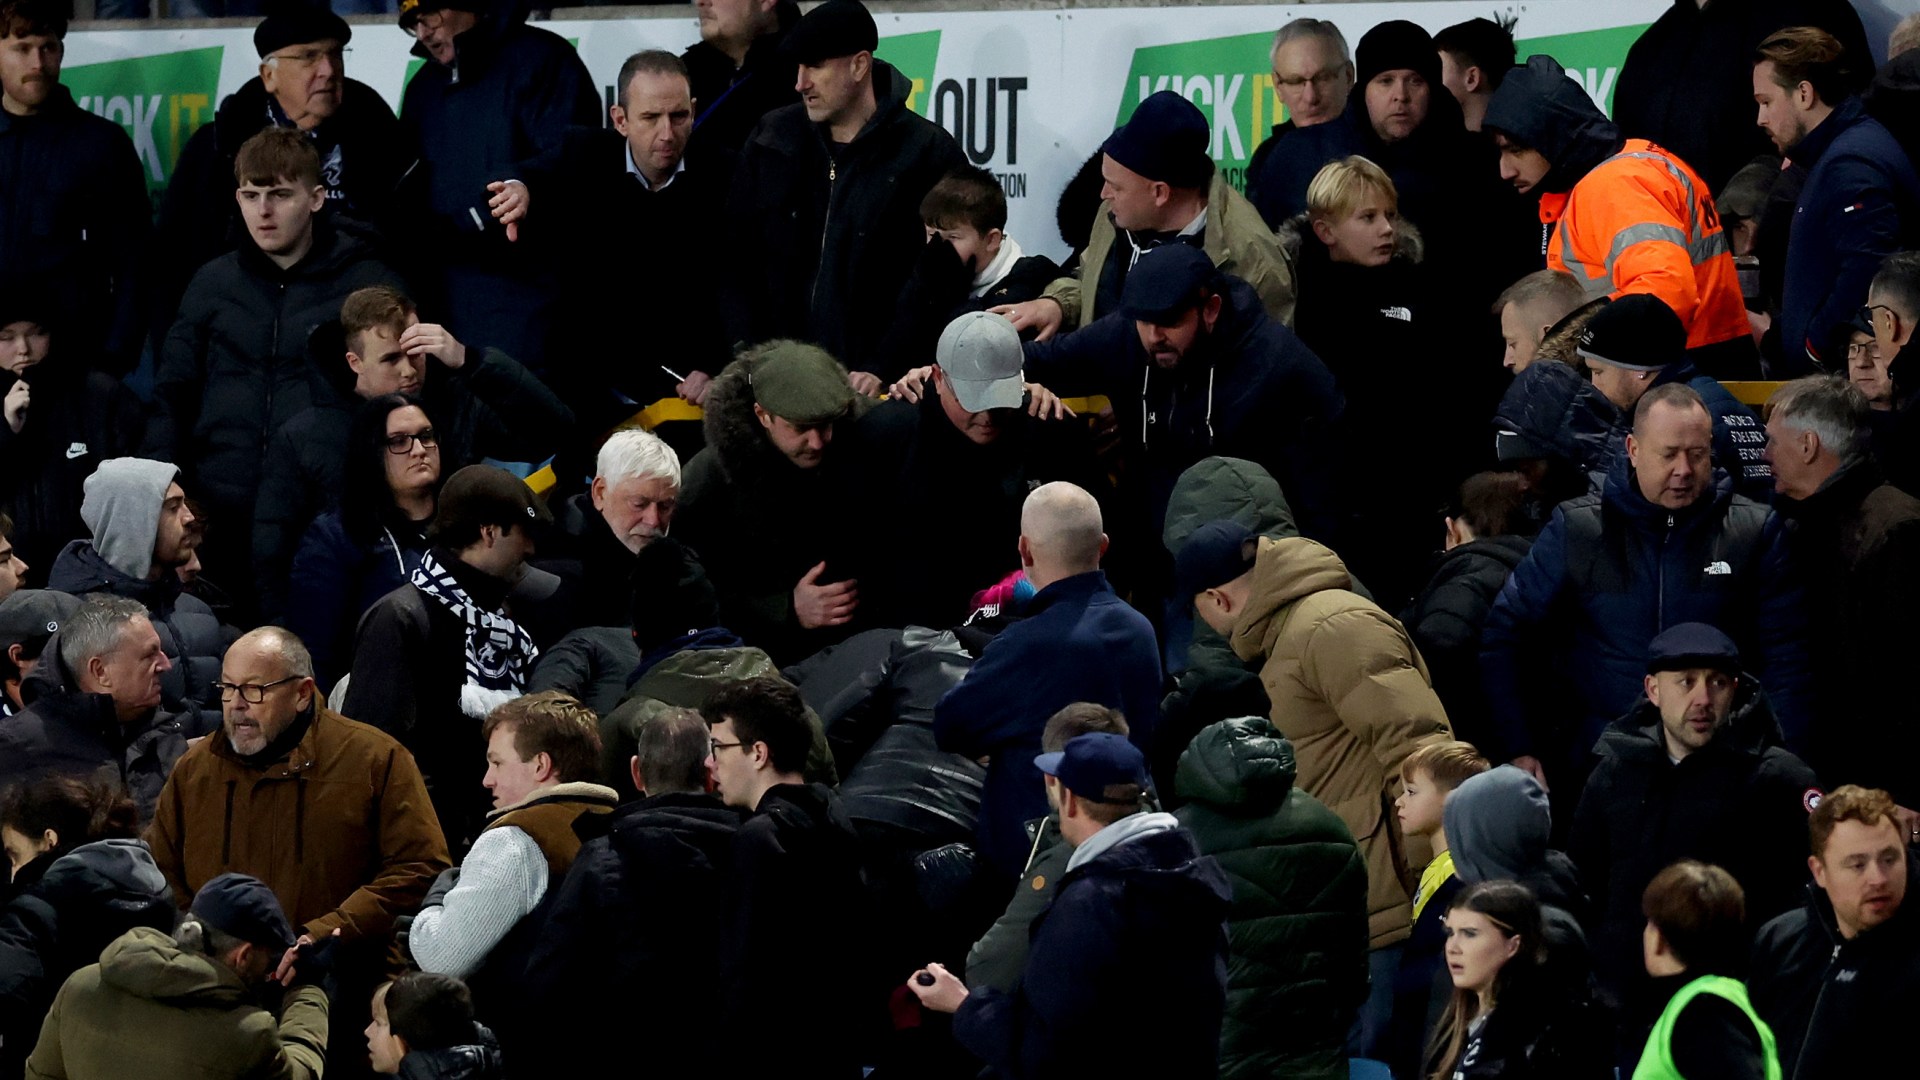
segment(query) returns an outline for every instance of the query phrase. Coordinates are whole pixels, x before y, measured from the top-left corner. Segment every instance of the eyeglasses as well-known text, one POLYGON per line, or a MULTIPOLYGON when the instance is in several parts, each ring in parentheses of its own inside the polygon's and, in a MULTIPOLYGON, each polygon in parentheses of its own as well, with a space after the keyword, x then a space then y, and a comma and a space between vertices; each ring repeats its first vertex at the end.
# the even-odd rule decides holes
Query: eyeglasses
POLYGON ((1849 343, 1846 350, 1849 360, 1859 357, 1867 355, 1869 349, 1873 346, 1873 342, 1849 343))
POLYGON ((412 32, 416 33, 420 30, 435 31, 439 30, 446 20, 446 11, 436 10, 419 15, 415 20, 412 32))
POLYGON ((388 435, 385 439, 386 448, 390 454, 403 455, 410 452, 414 443, 418 442, 423 449, 433 449, 437 447, 437 435, 433 429, 429 428, 417 433, 399 433, 388 435))
POLYGON ((1899 316, 1898 312, 1888 305, 1882 304, 1874 304, 1861 307, 1858 313, 1859 317, 1870 325, 1875 321, 1877 311, 1885 310, 1897 320, 1899 316))
POLYGON ((341 46, 330 49, 314 47, 286 53, 275 54, 266 58, 270 61, 284 61, 306 67, 314 66, 323 58, 330 60, 336 68, 342 66, 346 57, 351 51, 350 47, 341 46))
POLYGON ((303 676, 291 675, 267 684, 238 684, 216 681, 215 686, 223 701, 237 694, 243 701, 252 704, 262 703, 268 690, 303 678, 303 676))
POLYGON ((710 739, 710 753, 716 754, 719 750, 728 748, 743 747, 748 744, 742 741, 730 742, 723 742, 710 739))
POLYGON ((1276 73, 1274 80, 1276 85, 1291 90, 1298 90, 1310 82, 1320 91, 1325 92, 1338 85, 1342 79, 1346 77, 1346 68, 1342 67, 1316 73, 1310 76, 1282 76, 1276 73))

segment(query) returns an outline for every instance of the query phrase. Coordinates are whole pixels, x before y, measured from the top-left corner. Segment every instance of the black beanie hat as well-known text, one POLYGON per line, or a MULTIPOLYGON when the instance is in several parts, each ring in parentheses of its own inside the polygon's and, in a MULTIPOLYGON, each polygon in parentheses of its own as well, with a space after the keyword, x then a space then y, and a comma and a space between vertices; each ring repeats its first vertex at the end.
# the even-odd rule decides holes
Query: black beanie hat
POLYGON ((288 46, 308 44, 325 40, 335 40, 344 45, 351 40, 352 32, 348 23, 323 4, 317 6, 301 0, 289 0, 270 7, 266 16, 254 31, 254 42, 258 56, 262 59, 288 46))
POLYGON ((1102 152, 1126 168, 1150 180, 1163 182, 1177 188, 1198 188, 1206 185, 1212 177, 1212 163, 1208 150, 1212 129, 1204 114, 1189 99, 1168 89, 1151 94, 1137 106, 1129 120, 1109 137, 1102 152))
POLYGON ((1356 85, 1363 87, 1382 72, 1409 68, 1424 77, 1432 88, 1442 89, 1441 64, 1437 48, 1428 32, 1417 24, 1404 20, 1392 20, 1376 25, 1361 38, 1355 50, 1356 85))

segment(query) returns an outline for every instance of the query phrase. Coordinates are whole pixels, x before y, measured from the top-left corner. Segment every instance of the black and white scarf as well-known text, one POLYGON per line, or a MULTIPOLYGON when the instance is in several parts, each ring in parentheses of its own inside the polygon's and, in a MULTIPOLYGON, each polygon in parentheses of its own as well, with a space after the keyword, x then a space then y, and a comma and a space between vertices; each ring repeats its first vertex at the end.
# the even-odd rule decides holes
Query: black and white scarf
POLYGON ((481 608, 454 579, 429 550, 411 577, 411 583, 460 618, 466 626, 464 648, 466 679, 461 692, 461 707, 464 714, 482 720, 496 707, 522 695, 538 649, 527 632, 508 616, 481 608))

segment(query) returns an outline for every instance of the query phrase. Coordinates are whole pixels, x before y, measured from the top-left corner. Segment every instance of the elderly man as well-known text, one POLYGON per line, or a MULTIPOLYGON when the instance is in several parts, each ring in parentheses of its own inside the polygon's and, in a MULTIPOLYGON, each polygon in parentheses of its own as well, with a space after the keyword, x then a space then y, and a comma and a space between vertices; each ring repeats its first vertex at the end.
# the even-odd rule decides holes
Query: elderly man
POLYGON ((1249 283, 1266 314, 1280 323, 1291 323, 1295 298, 1292 265, 1249 202, 1215 168, 1208 151, 1211 128, 1202 112, 1179 94, 1162 90, 1142 100, 1126 123, 1103 143, 1101 161, 1102 201, 1076 276, 1057 279, 1047 287, 1041 299, 990 309, 1009 318, 1017 329, 1044 341, 1058 333, 1083 329, 1123 306, 1125 285, 1145 252, 1166 245, 1201 249, 1215 266, 1249 283))
MULTIPOLYGON (((634 591, 652 591, 660 582, 634 579, 643 565, 678 575, 678 559, 642 559, 647 549, 666 539, 679 503, 682 473, 677 453, 658 437, 642 429, 615 431, 599 449, 595 476, 587 492, 565 500, 558 508, 552 544, 547 545, 552 557, 537 564, 561 577, 566 629, 626 625, 634 591)), ((673 542, 681 558, 690 557, 673 542)))
POLYGON ((302 943, 339 935, 338 980, 329 1062, 365 1061, 366 1047, 360 1035, 372 989, 389 973, 387 952, 395 919, 416 907, 438 873, 449 865, 447 850, 417 764, 399 743, 381 731, 336 714, 319 701, 306 648, 285 630, 267 626, 245 635, 227 651, 220 675, 224 728, 183 755, 169 777, 146 840, 182 906, 208 883, 231 871, 253 875, 274 892, 302 943))
POLYGON ((1810 641, 1824 719, 1807 753, 1830 783, 1853 783, 1887 789, 1902 807, 1920 807, 1920 785, 1908 765, 1920 751, 1913 725, 1898 721, 1907 709, 1896 679, 1887 677, 1908 661, 1907 644, 1920 635, 1920 500, 1887 483, 1870 455, 1871 413, 1864 394, 1836 377, 1813 376, 1786 384, 1771 398, 1766 451, 1774 471, 1776 511, 1797 525, 1790 545, 1808 587, 1810 625, 1822 629, 1810 641))
POLYGON ((1355 74, 1346 40, 1337 26, 1328 20, 1302 17, 1287 22, 1276 32, 1270 52, 1273 86, 1286 115, 1255 148, 1247 166, 1247 198, 1257 204, 1260 198, 1254 179, 1263 172, 1265 162, 1283 137, 1291 132, 1338 119, 1345 110, 1355 74))
POLYGON ((161 678, 172 668, 146 611, 135 601, 113 596, 97 596, 82 604, 49 644, 56 651, 52 662, 35 664, 35 674, 20 686, 26 708, 0 725, 0 788, 47 775, 87 776, 109 764, 135 797, 143 820, 151 818, 167 776, 186 749, 187 736, 198 732, 198 714, 183 720, 162 707, 161 678))
POLYGON ((399 124, 387 102, 367 84, 345 77, 345 59, 352 32, 346 21, 323 6, 288 4, 273 10, 253 31, 259 62, 258 74, 222 101, 213 121, 198 128, 181 151, 159 210, 156 245, 166 268, 156 301, 163 318, 170 317, 195 270, 230 249, 241 228, 233 197, 233 161, 242 143, 267 126, 290 127, 306 133, 320 153, 328 207, 368 224, 382 221, 406 164, 401 158, 399 124))
POLYGON ((179 481, 180 470, 172 464, 140 458, 116 458, 104 462, 85 482, 81 517, 91 531, 92 540, 73 540, 58 556, 49 575, 48 588, 78 596, 109 594, 135 600, 145 606, 173 669, 162 682, 166 701, 172 709, 217 705, 216 677, 219 657, 231 635, 204 601, 183 591, 178 571, 192 560, 199 542, 198 517, 179 481))
POLYGON ((971 758, 990 758, 977 829, 981 848, 997 874, 1010 880, 1020 873, 1029 851, 1024 824, 1047 813, 1044 790, 1034 763, 1048 719, 1069 704, 1088 701, 1120 710, 1128 720, 1132 740, 1148 747, 1157 716, 1162 667, 1151 624, 1114 592, 1100 566, 1108 545, 1099 506, 1086 490, 1058 481, 1035 489, 1023 506, 1017 550, 1028 582, 1037 591, 1021 610, 1026 617, 992 639, 963 681, 941 698, 934 714, 934 732, 940 748, 971 758))
POLYGON ((1789 570, 1784 524, 1764 505, 1734 493, 1732 480, 1710 464, 1711 418, 1698 393, 1681 382, 1649 389, 1637 402, 1625 454, 1616 457, 1602 491, 1563 503, 1495 600, 1482 634, 1482 671, 1499 743, 1488 756, 1512 761, 1544 781, 1569 807, 1586 775, 1589 752, 1606 726, 1641 697, 1649 643, 1662 627, 1693 621, 1716 626, 1733 638, 1769 692, 1790 748, 1803 747, 1810 732, 1810 701, 1802 591, 1789 570), (1535 676, 1570 682, 1549 702, 1535 676))

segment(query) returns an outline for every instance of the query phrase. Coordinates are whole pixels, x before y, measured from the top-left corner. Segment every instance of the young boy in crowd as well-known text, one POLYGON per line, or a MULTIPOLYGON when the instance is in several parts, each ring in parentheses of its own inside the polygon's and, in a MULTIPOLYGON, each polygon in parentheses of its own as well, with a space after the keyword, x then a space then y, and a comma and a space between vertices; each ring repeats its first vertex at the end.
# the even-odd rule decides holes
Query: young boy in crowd
POLYGON ((1414 927, 1396 977, 1393 1015, 1380 1051, 1397 1075, 1416 1075, 1424 1036, 1447 1001, 1447 994, 1434 992, 1444 973, 1443 954, 1447 933, 1442 920, 1453 896, 1463 885, 1455 875, 1453 861, 1443 823, 1443 811, 1447 797, 1457 786, 1491 767, 1473 745, 1458 740, 1427 744, 1408 755, 1402 766, 1403 791, 1394 804, 1405 836, 1427 838, 1435 854, 1421 873, 1414 897, 1414 927))
POLYGON ((1008 208, 1003 187, 989 171, 965 164, 952 170, 925 195, 920 210, 928 242, 911 279, 900 296, 899 308, 886 345, 888 371, 882 373, 890 383, 910 369, 931 363, 939 335, 952 320, 965 312, 1036 299, 1061 270, 1046 256, 1028 255, 1006 231, 1008 208))
POLYGON ((385 1075, 404 1074, 415 1080, 454 1078, 461 1080, 498 1080, 504 1075, 500 1053, 489 1031, 475 1022, 470 992, 462 980, 443 974, 410 972, 377 988, 372 999, 372 1020, 366 1031, 373 1072, 385 1075))

